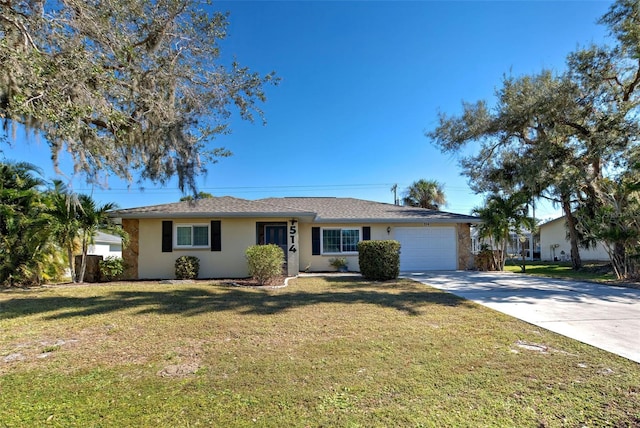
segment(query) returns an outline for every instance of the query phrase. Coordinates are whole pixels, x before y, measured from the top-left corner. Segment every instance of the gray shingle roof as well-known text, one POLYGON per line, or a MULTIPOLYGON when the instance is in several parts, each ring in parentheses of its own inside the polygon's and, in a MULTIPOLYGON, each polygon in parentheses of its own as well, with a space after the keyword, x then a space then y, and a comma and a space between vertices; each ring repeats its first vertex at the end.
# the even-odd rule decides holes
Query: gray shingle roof
POLYGON ((289 207, 301 210, 315 212, 316 214, 315 222, 324 223, 355 222, 403 222, 458 223, 462 222, 469 223, 477 223, 481 220, 477 217, 440 211, 389 204, 352 198, 312 197, 288 197, 284 198, 269 198, 257 200, 271 204, 283 204, 289 207))
POLYGON ((317 197, 303 197, 269 198, 257 200, 248 200, 226 196, 135 208, 117 210, 112 212, 113 217, 130 218, 243 217, 297 217, 304 221, 314 221, 320 223, 350 223, 363 222, 374 223, 378 222, 425 223, 479 223, 478 217, 439 211, 409 207, 351 198, 317 197))
POLYGON ((118 210, 112 212, 113 217, 132 218, 207 217, 250 217, 261 216, 265 217, 304 216, 313 218, 314 213, 293 209, 280 205, 272 205, 267 202, 255 201, 226 196, 165 204, 118 210))
POLYGON ((122 242, 122 237, 113 235, 98 231, 94 237, 94 242, 96 243, 107 244, 121 244, 122 242))

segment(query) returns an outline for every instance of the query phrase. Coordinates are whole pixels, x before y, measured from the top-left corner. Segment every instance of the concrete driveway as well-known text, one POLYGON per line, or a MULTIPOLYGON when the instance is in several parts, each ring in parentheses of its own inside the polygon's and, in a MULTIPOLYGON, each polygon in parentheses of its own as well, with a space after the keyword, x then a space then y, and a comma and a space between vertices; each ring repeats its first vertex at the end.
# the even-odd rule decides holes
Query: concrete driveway
POLYGON ((619 355, 640 363, 640 289, 634 289, 601 285, 594 283, 536 277, 504 272, 433 271, 416 273, 402 273, 402 277, 409 278, 457 295, 538 326, 619 355))

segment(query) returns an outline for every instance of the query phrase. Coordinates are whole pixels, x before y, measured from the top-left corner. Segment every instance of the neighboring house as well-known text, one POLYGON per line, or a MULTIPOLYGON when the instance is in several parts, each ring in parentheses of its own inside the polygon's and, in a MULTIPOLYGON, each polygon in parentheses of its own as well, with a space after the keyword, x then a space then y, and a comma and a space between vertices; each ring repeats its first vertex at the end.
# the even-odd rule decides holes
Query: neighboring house
POLYGON ((245 249, 254 244, 277 244, 284 250, 288 275, 293 276, 302 271, 331 271, 330 259, 339 256, 347 257, 349 271, 359 271, 357 243, 362 240, 380 240, 395 239, 401 243, 400 266, 402 271, 470 269, 472 265, 470 226, 480 221, 477 217, 349 198, 270 198, 258 200, 247 200, 231 197, 216 197, 204 199, 113 211, 112 216, 121 219, 123 227, 128 233, 130 242, 123 252, 123 257, 129 269, 126 276, 133 279, 174 278, 174 261, 183 254, 200 258, 200 278, 240 278, 248 276, 245 249))
MULTIPOLYGON (((533 234, 528 230, 524 230, 520 233, 514 232, 515 231, 510 232, 506 250, 507 258, 514 259, 521 259, 523 250, 525 255, 525 260, 540 260, 540 242, 539 235, 533 234), (523 237, 524 242, 520 241, 523 237), (533 242, 533 251, 531 247, 533 242)), ((478 236, 478 231, 476 227, 472 227, 471 233, 472 239, 472 252, 477 255, 482 249, 483 245, 491 246, 490 244, 491 240, 489 238, 483 239, 478 236)), ((494 250, 498 249, 494 244, 494 250)))
MULTIPOLYGON (((566 221, 564 216, 563 216, 547 222, 539 226, 541 257, 542 261, 571 261, 571 247, 566 226, 566 221)), ((582 260, 605 261, 609 261, 609 257, 604 246, 598 242, 596 248, 588 250, 580 247, 579 251, 582 260)))
POLYGON ((102 232, 98 232, 94 238, 94 243, 88 246, 88 255, 101 255, 105 259, 110 256, 122 257, 122 239, 121 237, 108 234, 102 232))

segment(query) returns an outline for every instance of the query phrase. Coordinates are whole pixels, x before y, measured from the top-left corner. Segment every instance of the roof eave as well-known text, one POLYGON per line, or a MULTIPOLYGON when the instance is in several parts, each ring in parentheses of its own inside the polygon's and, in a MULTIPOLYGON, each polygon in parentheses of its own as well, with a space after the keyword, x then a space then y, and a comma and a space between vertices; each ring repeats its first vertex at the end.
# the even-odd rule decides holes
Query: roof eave
POLYGON ((418 223, 441 224, 455 224, 459 223, 478 224, 483 222, 479 219, 453 218, 437 218, 433 219, 427 218, 404 218, 400 219, 396 218, 350 218, 336 219, 332 218, 330 219, 316 218, 315 223, 337 224, 342 223, 391 223, 414 224, 418 223))

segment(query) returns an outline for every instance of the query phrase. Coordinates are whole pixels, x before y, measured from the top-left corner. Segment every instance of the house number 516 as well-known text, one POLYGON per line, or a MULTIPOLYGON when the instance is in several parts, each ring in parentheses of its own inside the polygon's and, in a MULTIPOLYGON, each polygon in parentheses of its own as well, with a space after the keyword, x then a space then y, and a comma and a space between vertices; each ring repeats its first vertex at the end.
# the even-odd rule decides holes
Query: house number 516
POLYGON ((297 220, 291 220, 291 224, 289 228, 289 230, 290 240, 291 244, 289 248, 289 252, 295 253, 297 251, 295 239, 297 231, 297 225, 296 227, 297 220))

